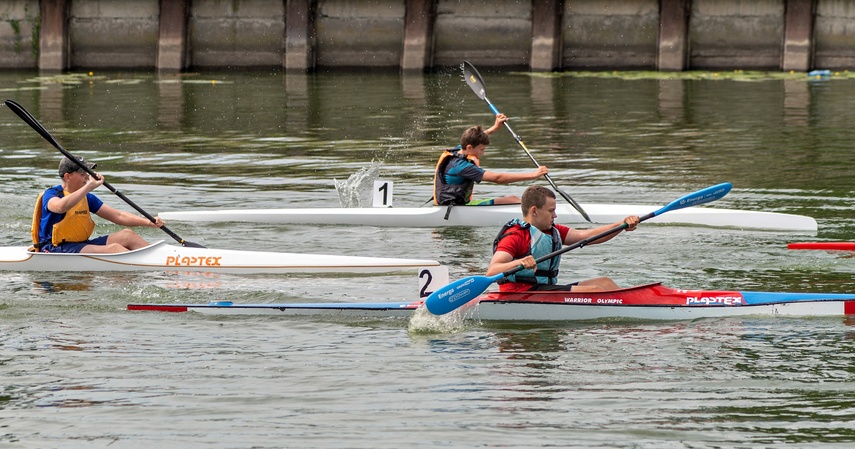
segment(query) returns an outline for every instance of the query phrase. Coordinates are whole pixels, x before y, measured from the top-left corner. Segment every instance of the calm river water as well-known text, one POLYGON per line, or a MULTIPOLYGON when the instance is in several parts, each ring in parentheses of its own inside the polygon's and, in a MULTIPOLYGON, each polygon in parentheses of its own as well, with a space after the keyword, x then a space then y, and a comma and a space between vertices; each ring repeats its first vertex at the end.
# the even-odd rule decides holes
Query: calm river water
MULTIPOLYGON (((184 273, 110 274, 5 273, 0 281, 0 446, 20 448, 209 448, 592 447, 615 448, 851 447, 855 440, 855 321, 843 319, 724 319, 660 323, 610 321, 549 325, 534 322, 500 326, 469 322, 423 330, 404 320, 240 318, 126 311, 127 303, 208 302, 400 301, 416 297, 415 273, 378 276, 209 276, 184 273)), ((855 259, 843 254, 786 250, 788 241, 849 240, 855 234, 852 168, 855 163, 855 81, 846 75, 811 81, 802 74, 570 74, 547 76, 482 70, 490 97, 561 187, 582 203, 651 203, 651 211, 684 194, 728 180, 735 189, 713 206, 811 215, 820 223, 817 235, 647 224, 606 244, 575 250, 564 257, 563 280, 608 275, 622 285, 661 281, 675 287, 777 291, 854 292, 855 259)), ((94 162, 111 183, 150 213, 185 208, 337 207, 342 201, 335 182, 355 185, 360 175, 394 181, 395 206, 419 206, 431 196, 431 176, 440 150, 455 144, 466 125, 492 123, 491 112, 454 71, 420 76, 400 76, 396 73, 327 73, 311 75, 215 72, 164 76, 127 72, 39 76, 35 73, 0 73, 2 99, 14 99, 39 119, 64 147, 94 162)), ((453 279, 484 272, 496 229, 408 229, 169 223, 171 229, 188 240, 219 248, 440 259, 453 279)), ((0 235, 7 246, 28 244, 32 203, 41 190, 57 183, 58 152, 5 107, 0 109, 0 235)), ((483 164, 496 171, 529 171, 533 164, 505 131, 494 135, 483 164)), ((524 186, 478 186, 480 196, 520 193, 524 186)), ((98 195, 112 206, 131 210, 105 188, 98 195)), ((171 240, 160 231, 145 229, 146 238, 171 240)), ((343 199, 350 205, 368 200, 357 194, 343 199)), ((118 230, 101 222, 99 232, 118 230)))

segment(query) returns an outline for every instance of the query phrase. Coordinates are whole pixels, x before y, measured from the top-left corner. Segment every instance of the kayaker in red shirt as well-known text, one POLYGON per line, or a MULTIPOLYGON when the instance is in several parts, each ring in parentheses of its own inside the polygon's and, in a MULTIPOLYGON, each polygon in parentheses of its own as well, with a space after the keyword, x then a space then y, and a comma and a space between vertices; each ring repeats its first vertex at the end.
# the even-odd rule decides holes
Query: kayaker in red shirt
MULTIPOLYGON (((577 291, 599 291, 619 289, 616 283, 608 277, 601 277, 579 281, 571 284, 558 285, 557 281, 560 256, 535 264, 537 259, 561 248, 562 245, 570 245, 626 223, 628 231, 633 231, 639 222, 639 216, 630 216, 616 223, 585 230, 579 230, 555 223, 556 197, 552 191, 542 186, 535 185, 526 189, 521 198, 522 220, 516 219, 509 222, 501 229, 494 242, 492 256, 486 275, 491 276, 511 270, 521 265, 526 268, 500 281, 500 291, 558 290, 577 291)), ((588 244, 602 243, 611 239, 621 232, 616 232, 588 244)))

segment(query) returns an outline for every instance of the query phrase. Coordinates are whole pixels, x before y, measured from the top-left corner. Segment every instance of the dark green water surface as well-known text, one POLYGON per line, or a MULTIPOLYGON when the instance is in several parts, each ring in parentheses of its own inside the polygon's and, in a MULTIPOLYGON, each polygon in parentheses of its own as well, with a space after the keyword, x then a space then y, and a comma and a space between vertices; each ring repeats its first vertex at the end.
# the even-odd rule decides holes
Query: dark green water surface
MULTIPOLYGON (((0 272, 0 446, 27 448, 200 448, 601 447, 605 448, 850 447, 855 443, 854 322, 846 319, 748 318, 671 323, 612 322, 496 325, 461 323, 428 332, 402 320, 216 318, 194 315, 126 312, 127 303, 234 301, 238 302, 401 301, 415 298, 416 276, 220 276, 182 273, 60 274, 0 272)), ((855 292, 855 260, 847 254, 786 250, 789 241, 852 240, 855 80, 843 75, 817 81, 802 74, 530 74, 483 71, 488 95, 561 188, 583 203, 664 204, 684 194, 728 180, 734 191, 713 206, 809 215, 820 223, 817 234, 643 224, 636 232, 564 255, 562 280, 608 275, 622 285, 662 281, 672 287, 774 291, 855 292)), ((396 206, 419 206, 431 197, 431 178, 440 150, 455 145, 467 125, 492 125, 492 113, 455 72, 402 76, 396 73, 322 73, 310 75, 222 72, 165 75, 125 72, 41 76, 36 73, 0 72, 0 97, 20 103, 39 119, 64 147, 96 163, 109 182, 151 213, 186 208, 338 207, 342 203, 335 184, 352 182, 357 174, 394 181, 396 206)), ((496 228, 419 229, 322 227, 258 224, 168 224, 184 238, 218 248, 437 259, 447 265, 452 279, 485 272, 496 228)), ((55 183, 59 153, 8 109, 0 105, 0 237, 6 246, 28 245, 31 207, 39 192, 55 183)), ((531 171, 533 164, 506 131, 495 134, 481 164, 493 171, 531 171)), ((525 185, 483 185, 477 187, 478 196, 520 194, 525 185)), ((104 188, 95 193, 114 207, 131 210, 104 188)), ((170 238, 155 229, 139 231, 150 240, 170 238)), ((119 229, 101 222, 101 233, 119 229)))

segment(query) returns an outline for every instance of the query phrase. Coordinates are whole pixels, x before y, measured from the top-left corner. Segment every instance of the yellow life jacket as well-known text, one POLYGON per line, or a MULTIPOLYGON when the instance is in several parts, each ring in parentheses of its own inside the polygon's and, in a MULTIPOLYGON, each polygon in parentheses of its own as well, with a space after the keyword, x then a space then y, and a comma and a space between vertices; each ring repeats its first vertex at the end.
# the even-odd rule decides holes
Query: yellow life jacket
MULTIPOLYGON (((53 226, 51 243, 56 246, 66 242, 82 242, 88 240, 94 231, 95 224, 90 215, 87 198, 85 197, 66 212, 64 218, 53 226)), ((39 242, 39 233, 42 216, 43 206, 43 199, 44 191, 38 197, 35 205, 31 230, 33 244, 37 250, 47 242, 39 242)), ((63 190, 63 197, 71 193, 63 190)))

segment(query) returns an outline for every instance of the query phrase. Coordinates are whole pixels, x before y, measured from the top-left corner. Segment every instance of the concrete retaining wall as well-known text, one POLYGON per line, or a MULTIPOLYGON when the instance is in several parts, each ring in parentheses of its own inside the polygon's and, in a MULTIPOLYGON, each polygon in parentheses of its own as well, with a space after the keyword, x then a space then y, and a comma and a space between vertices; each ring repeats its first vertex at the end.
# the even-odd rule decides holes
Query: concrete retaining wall
POLYGON ((75 67, 155 67, 159 24, 159 4, 152 0, 74 0, 69 2, 68 33, 68 42, 72 44, 70 48, 70 57, 75 67))
POLYGON ((584 69, 595 67, 632 68, 655 69, 657 60, 660 10, 659 0, 640 0, 616 2, 608 0, 567 0, 564 12, 563 66, 567 68, 584 69))
POLYGON ((780 69, 782 54, 781 48, 784 25, 785 2, 781 0, 753 0, 749 2, 723 2, 715 0, 693 0, 691 6, 691 19, 692 25, 689 29, 690 53, 689 58, 691 67, 713 69, 740 67, 748 67, 762 69, 780 69))
POLYGON ((39 31, 41 17, 38 0, 7 0, 0 3, 0 67, 7 68, 34 68, 38 65, 39 45, 39 31))
MULTIPOLYGON (((232 66, 280 66, 283 60, 285 33, 285 6, 283 0, 206 0, 190 2, 189 15, 189 58, 192 65, 201 67, 232 66)), ((151 2, 156 4, 157 0, 138 0, 151 2)))
POLYGON ((397 67, 401 61, 404 38, 404 24, 405 6, 404 1, 366 0, 360 2, 349 0, 327 0, 318 2, 315 17, 315 27, 318 38, 315 48, 317 56, 317 65, 332 67, 397 67))
POLYGON ((278 67, 300 72, 339 67, 394 68, 417 72, 471 61, 478 66, 521 67, 536 70, 648 69, 653 70, 720 69, 810 70, 814 68, 843 69, 855 68, 855 0, 494 0, 487 2, 479 0, 3 0, 0 4, 0 68, 55 70, 99 68, 140 68, 179 71, 196 67, 278 67))
POLYGON ((814 40, 814 66, 825 68, 851 68, 855 62, 855 2, 848 0, 823 0, 816 5, 814 40))
POLYGON ((531 3, 512 0, 498 0, 487 2, 473 1, 437 0, 437 12, 434 24, 434 64, 438 66, 456 66, 467 60, 477 66, 528 66, 531 44, 532 26, 531 3))

